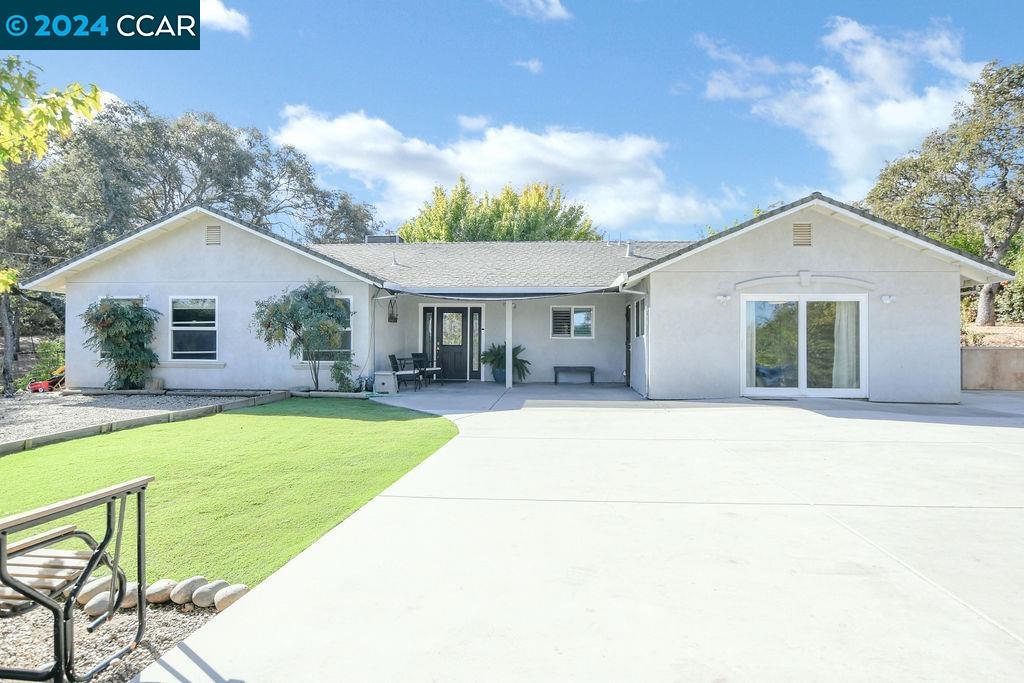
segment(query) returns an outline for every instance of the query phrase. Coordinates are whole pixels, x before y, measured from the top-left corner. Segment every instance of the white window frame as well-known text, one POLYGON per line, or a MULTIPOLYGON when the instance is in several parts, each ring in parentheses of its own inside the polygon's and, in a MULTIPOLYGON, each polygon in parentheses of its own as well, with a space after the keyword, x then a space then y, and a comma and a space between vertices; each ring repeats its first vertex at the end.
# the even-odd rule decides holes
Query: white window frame
POLYGON ((167 345, 168 353, 166 361, 170 363, 220 363, 219 312, 219 301, 216 295, 170 295, 168 299, 167 317, 168 325, 168 336, 167 345), (174 333, 176 330, 189 331, 215 331, 215 358, 211 359, 181 358, 175 358, 173 348, 174 333), (214 301, 215 318, 213 327, 191 327, 175 326, 173 320, 173 301, 182 299, 210 299, 214 301))
POLYGON ((646 299, 640 298, 633 303, 633 314, 635 319, 633 321, 634 331, 633 329, 634 338, 641 339, 646 336, 647 324, 646 316, 647 310, 646 299), (636 334, 636 328, 639 328, 640 333, 636 334))
MULTIPOLYGON (((140 300, 144 306, 145 304, 145 297, 141 294, 137 295, 102 295, 97 298, 97 303, 100 303, 105 300, 140 300)), ((96 357, 98 361, 104 360, 101 350, 96 350, 96 357)))
POLYGON ((826 294, 776 293, 750 293, 741 295, 739 322, 740 343, 739 366, 740 393, 744 396, 782 396, 850 398, 867 398, 869 394, 868 295, 843 293, 826 294), (859 327, 859 373, 859 388, 807 388, 807 372, 806 303, 815 301, 835 302, 840 301, 857 301, 859 305, 858 323, 859 327), (747 323, 747 304, 751 301, 795 301, 798 305, 798 386, 786 388, 748 387, 746 375, 747 369, 746 361, 747 347, 746 327, 747 323))
POLYGON ((549 309, 548 330, 550 339, 557 340, 568 340, 572 339, 585 340, 592 340, 596 338, 596 307, 593 305, 551 305, 549 309), (566 309, 567 307, 570 311, 570 332, 569 336, 553 335, 553 311, 556 309, 566 309), (578 336, 575 332, 575 325, 573 320, 575 311, 579 309, 589 309, 591 313, 591 336, 578 336))
MULTIPOLYGON (((321 352, 348 352, 350 358, 352 358, 354 353, 354 339, 352 323, 352 319, 354 314, 354 297, 351 295, 335 295, 330 298, 339 299, 343 299, 348 301, 349 309, 349 326, 342 330, 350 333, 350 345, 349 349, 322 349, 321 352)), ((333 364, 334 360, 320 360, 320 364, 333 364)), ((314 362, 306 359, 300 359, 300 363, 307 364, 314 362)))

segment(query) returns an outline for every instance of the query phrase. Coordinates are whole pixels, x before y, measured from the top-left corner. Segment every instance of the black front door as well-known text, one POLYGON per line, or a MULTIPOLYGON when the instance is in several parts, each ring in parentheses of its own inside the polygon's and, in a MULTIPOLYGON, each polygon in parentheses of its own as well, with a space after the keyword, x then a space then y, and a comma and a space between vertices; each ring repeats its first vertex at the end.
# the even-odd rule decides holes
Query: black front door
POLYGON ((447 380, 467 380, 468 359, 467 308, 444 308, 438 307, 435 314, 436 328, 437 359, 442 369, 442 377, 447 380))

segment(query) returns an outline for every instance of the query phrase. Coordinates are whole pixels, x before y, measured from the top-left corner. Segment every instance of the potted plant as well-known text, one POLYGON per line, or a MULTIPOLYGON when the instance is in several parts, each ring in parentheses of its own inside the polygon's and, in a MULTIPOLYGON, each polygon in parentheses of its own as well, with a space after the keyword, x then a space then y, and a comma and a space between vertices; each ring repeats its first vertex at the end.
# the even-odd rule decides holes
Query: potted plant
MULTIPOLYGON (((481 354, 481 361, 491 367, 493 380, 497 383, 504 383, 506 378, 506 344, 499 345, 492 343, 488 349, 481 354)), ((530 362, 521 356, 525 351, 525 346, 517 345, 512 348, 514 381, 522 383, 530 372, 529 368, 530 362)))

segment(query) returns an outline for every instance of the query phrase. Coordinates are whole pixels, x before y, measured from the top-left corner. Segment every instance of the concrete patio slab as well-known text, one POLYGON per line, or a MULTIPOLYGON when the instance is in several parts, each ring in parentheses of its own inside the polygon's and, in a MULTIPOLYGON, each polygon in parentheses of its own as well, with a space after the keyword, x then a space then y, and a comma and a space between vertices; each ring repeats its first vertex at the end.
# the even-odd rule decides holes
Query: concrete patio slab
POLYGON ((454 416, 460 435, 143 673, 141 681, 424 680, 752 680, 957 679, 1020 680, 1024 675, 1024 461, 1024 403, 1018 395, 970 394, 962 406, 899 406, 840 401, 656 403, 636 400, 626 390, 596 387, 516 387, 505 393, 483 384, 456 398, 455 390, 406 392, 385 401, 454 416), (314 590, 319 600, 296 597, 314 590))

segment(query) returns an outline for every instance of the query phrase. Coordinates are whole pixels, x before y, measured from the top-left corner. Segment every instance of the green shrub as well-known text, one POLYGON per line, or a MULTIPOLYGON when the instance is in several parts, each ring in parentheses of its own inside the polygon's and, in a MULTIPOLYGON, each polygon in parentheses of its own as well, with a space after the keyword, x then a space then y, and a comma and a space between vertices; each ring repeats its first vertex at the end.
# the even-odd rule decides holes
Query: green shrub
POLYGON ((96 351, 100 354, 100 363, 110 368, 110 376, 106 384, 108 389, 140 389, 144 387, 152 369, 159 361, 157 354, 149 348, 160 313, 153 309, 144 306, 141 300, 105 299, 91 305, 80 316, 89 335, 85 342, 86 347, 96 351))
POLYGON ((17 387, 22 390, 26 390, 29 383, 47 379, 53 375, 55 371, 65 364, 65 344, 63 338, 58 338, 40 341, 37 346, 37 362, 27 373, 16 381, 17 387))
POLYGON ((1017 279, 1005 286, 996 298, 995 303, 997 318, 1000 322, 1024 323, 1024 281, 1017 279))
POLYGON ((351 376, 352 368, 351 356, 347 354, 341 354, 333 363, 330 374, 332 379, 337 385, 338 391, 345 392, 355 392, 360 390, 360 388, 351 376))

